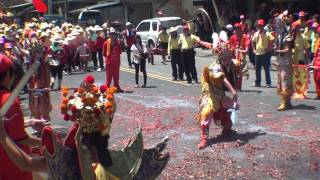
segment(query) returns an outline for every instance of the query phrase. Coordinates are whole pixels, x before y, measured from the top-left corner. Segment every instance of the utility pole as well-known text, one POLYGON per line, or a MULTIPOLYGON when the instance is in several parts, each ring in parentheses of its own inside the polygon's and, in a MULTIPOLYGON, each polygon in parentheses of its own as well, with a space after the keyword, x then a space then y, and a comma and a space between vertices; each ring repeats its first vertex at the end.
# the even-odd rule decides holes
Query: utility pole
POLYGON ((68 19, 68 0, 64 0, 64 6, 65 18, 66 23, 68 19))
POLYGON ((52 15, 53 11, 51 10, 53 10, 52 7, 53 9, 52 4, 52 0, 48 0, 48 15, 52 15))

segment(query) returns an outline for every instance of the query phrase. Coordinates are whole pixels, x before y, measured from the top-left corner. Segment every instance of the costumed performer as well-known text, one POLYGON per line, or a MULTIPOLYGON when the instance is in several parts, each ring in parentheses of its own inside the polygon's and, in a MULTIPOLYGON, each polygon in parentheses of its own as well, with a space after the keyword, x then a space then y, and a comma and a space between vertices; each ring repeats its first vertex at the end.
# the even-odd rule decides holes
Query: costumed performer
POLYGON ((227 135, 235 131, 231 130, 232 122, 230 118, 230 113, 226 111, 233 106, 233 102, 236 103, 238 96, 236 91, 234 88, 234 66, 232 66, 232 51, 229 45, 225 43, 220 43, 217 48, 217 52, 218 58, 213 64, 209 66, 205 66, 202 73, 201 81, 202 89, 202 93, 199 104, 200 108, 195 118, 200 126, 201 132, 201 141, 198 145, 198 148, 201 149, 205 148, 208 144, 209 130, 210 124, 213 120, 216 125, 220 125, 223 127, 222 134, 227 135), (227 97, 224 91, 229 91, 234 96, 231 98, 227 97))

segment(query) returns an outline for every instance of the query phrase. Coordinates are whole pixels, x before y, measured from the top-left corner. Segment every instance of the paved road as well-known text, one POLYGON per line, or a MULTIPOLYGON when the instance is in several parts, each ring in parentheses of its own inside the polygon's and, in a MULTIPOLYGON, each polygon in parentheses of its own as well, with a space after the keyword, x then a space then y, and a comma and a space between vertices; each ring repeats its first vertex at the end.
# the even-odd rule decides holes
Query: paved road
MULTIPOLYGON (((127 68, 126 55, 122 54, 122 69, 120 77, 122 88, 130 92, 117 95, 118 108, 113 124, 110 147, 118 150, 127 143, 129 137, 133 136, 137 127, 141 126, 144 133, 145 145, 149 146, 166 136, 171 137, 168 149, 172 157, 169 164, 159 179, 297 179, 320 179, 320 106, 319 101, 313 100, 315 96, 313 84, 310 89, 309 99, 293 101, 294 108, 290 111, 280 112, 276 110, 279 102, 275 88, 252 88, 254 72, 250 71, 250 80, 244 80, 244 87, 240 95, 240 107, 239 122, 233 127, 239 133, 229 138, 223 138, 219 135, 222 131, 217 127, 211 125, 210 134, 210 146, 202 151, 197 150, 196 145, 199 141, 199 130, 193 118, 198 108, 197 104, 200 93, 200 84, 188 85, 183 82, 171 82, 171 66, 161 64, 157 55, 154 66, 147 64, 148 80, 148 88, 134 88, 134 75, 132 70, 127 68)), ((64 122, 58 111, 60 96, 59 92, 53 91, 52 98, 54 109, 51 114, 54 126, 65 128, 69 127, 69 122, 64 122)), ((212 57, 209 51, 198 50, 197 55, 197 63, 198 75, 205 64, 210 64, 212 57)), ((73 74, 65 77, 64 84, 71 88, 77 87, 85 74, 73 74)), ((93 72, 99 85, 105 82, 105 72, 93 72)), ((276 74, 273 70, 272 75, 273 83, 276 79, 276 74)), ((27 103, 26 98, 23 103, 27 103)))

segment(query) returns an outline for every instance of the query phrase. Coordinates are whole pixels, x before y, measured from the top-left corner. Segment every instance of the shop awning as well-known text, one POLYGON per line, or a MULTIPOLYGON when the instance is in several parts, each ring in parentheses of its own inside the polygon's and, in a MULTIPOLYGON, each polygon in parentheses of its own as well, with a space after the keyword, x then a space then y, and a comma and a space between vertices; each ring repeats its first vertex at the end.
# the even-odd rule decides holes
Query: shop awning
POLYGON ((80 13, 81 11, 90 10, 95 10, 104 8, 109 7, 115 6, 117 5, 121 5, 121 2, 120 1, 116 1, 114 2, 110 2, 100 3, 93 5, 78 9, 70 11, 68 12, 71 13, 80 13))

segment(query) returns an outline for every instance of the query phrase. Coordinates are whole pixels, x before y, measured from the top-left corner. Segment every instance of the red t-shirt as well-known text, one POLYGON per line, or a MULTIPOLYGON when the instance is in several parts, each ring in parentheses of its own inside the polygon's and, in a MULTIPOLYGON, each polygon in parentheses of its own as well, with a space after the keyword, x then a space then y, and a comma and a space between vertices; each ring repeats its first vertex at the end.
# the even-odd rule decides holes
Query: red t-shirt
POLYGON ((98 50, 102 50, 103 48, 104 43, 106 40, 107 39, 100 37, 102 36, 98 36, 96 42, 96 46, 98 50))
POLYGON ((123 31, 122 34, 125 38, 127 46, 130 48, 131 48, 131 47, 134 43, 135 39, 136 31, 135 29, 127 30, 127 29, 123 31))
MULTIPOLYGON (((114 47, 111 48, 111 51, 109 57, 108 55, 107 57, 105 52, 106 59, 106 63, 107 65, 113 63, 120 63, 120 59, 121 49, 120 42, 121 41, 117 40, 116 39, 114 47)), ((106 48, 108 41, 106 41, 104 45, 104 49, 106 50, 106 48)))
MULTIPOLYGON (((229 43, 233 50, 234 49, 238 49, 245 50, 249 47, 250 41, 249 37, 245 34, 242 34, 241 38, 240 38, 235 34, 231 36, 229 40, 229 43)), ((235 54, 234 53, 233 58, 235 58, 235 54)))
MULTIPOLYGON (((20 102, 18 98, 17 98, 13 104, 9 109, 5 116, 7 119, 11 119, 5 122, 5 128, 9 137, 15 142, 17 142, 24 139, 28 137, 27 133, 25 132, 24 125, 24 120, 22 111, 20 107, 20 102)), ((11 160, 7 155, 1 145, 0 146, 0 180, 32 180, 32 172, 24 172, 19 169, 11 160)), ((0 91, 0 108, 6 102, 11 93, 6 90, 2 89, 0 91)), ((21 145, 17 144, 22 150, 28 154, 30 153, 30 151, 29 147, 25 145, 21 145)))

